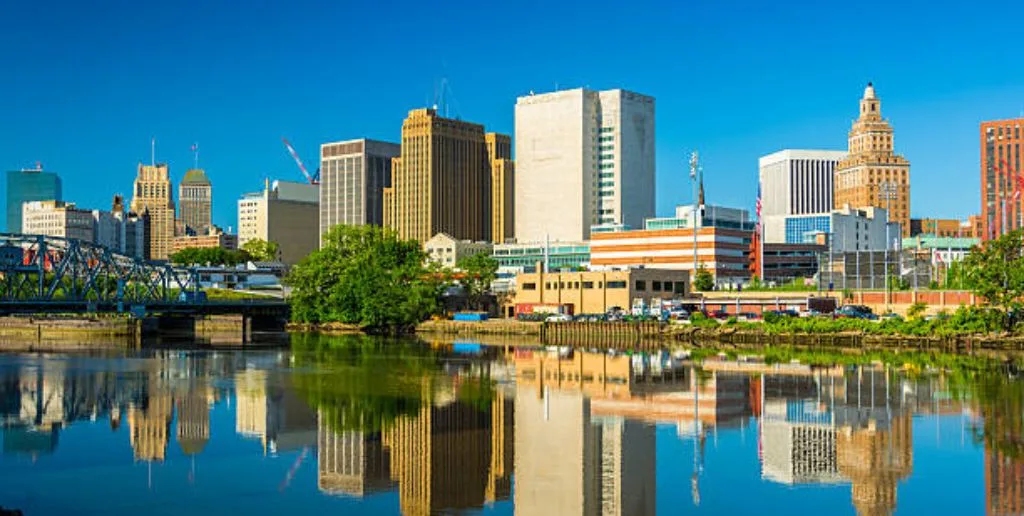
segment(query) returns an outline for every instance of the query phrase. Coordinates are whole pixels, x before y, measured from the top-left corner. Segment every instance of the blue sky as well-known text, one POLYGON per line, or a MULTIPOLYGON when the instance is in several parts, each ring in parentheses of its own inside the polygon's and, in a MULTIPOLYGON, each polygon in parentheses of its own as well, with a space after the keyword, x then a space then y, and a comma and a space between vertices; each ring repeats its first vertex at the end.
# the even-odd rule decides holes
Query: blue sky
POLYGON ((875 81, 885 115, 894 123, 896 149, 912 162, 912 216, 964 217, 979 210, 978 122, 1019 116, 1024 108, 1024 72, 1010 22, 1002 32, 998 22, 1024 16, 1024 4, 1004 2, 996 12, 973 5, 870 1, 837 3, 735 1, 653 2, 472 2, 200 1, 94 2, 6 0, 0 8, 0 169, 18 169, 39 161, 63 178, 66 198, 87 207, 108 207, 113 193, 129 194, 137 163, 149 160, 151 136, 157 139, 157 160, 168 162, 175 182, 191 164, 190 144, 199 142, 201 163, 214 182, 214 220, 221 226, 236 226, 236 198, 261 186, 264 177, 298 180, 301 175, 279 140, 287 136, 313 170, 321 142, 361 137, 397 140, 407 110, 431 104, 437 84, 446 77, 454 94, 452 112, 497 131, 512 133, 514 99, 529 92, 581 86, 630 89, 656 97, 658 213, 665 214, 691 197, 683 162, 693 147, 703 154, 709 203, 751 207, 756 190, 757 157, 784 148, 842 148, 866 81, 875 81))

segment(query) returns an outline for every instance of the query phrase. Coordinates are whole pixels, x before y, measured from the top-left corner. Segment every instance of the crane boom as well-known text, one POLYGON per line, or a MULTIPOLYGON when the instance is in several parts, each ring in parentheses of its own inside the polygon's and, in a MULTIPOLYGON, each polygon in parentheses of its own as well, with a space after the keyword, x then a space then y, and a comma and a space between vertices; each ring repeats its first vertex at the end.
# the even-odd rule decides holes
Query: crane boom
POLYGON ((282 137, 282 141, 302 172, 308 182, 314 185, 319 183, 314 177, 309 174, 307 169, 300 158, 298 154, 293 147, 286 138, 282 137))

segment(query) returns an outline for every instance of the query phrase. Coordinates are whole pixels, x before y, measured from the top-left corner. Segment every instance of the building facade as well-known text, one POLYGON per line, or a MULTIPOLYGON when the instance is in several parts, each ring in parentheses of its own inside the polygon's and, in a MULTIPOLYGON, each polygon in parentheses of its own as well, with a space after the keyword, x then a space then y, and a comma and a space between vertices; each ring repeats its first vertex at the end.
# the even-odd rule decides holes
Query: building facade
POLYGON ((787 215, 830 212, 833 208, 834 178, 836 166, 846 155, 846 151, 816 150, 783 150, 759 158, 759 176, 762 200, 762 216, 773 215, 787 215))
POLYGON ((437 233, 446 233, 457 239, 480 241, 490 241, 491 219, 491 173, 482 125, 440 117, 434 109, 414 109, 402 124, 401 156, 393 159, 391 185, 384 189, 384 225, 395 230, 402 239, 413 239, 424 242, 437 233))
POLYGON ((597 268, 641 267, 682 270, 692 272, 696 261, 697 268, 703 267, 714 276, 719 285, 726 286, 746 283, 750 278, 748 263, 753 231, 708 226, 697 229, 696 240, 692 228, 628 231, 593 234, 590 242, 591 266, 597 268), (693 247, 697 248, 695 260, 693 247))
POLYGON ((515 304, 545 304, 572 305, 574 313, 602 314, 614 307, 625 309, 632 306, 635 300, 640 299, 650 307, 653 299, 664 299, 683 298, 689 291, 689 273, 679 270, 640 268, 623 270, 609 270, 574 272, 523 273, 516 276, 515 304))
POLYGON ((910 236, 913 237, 920 235, 928 235, 940 237, 970 237, 969 221, 962 221, 955 219, 916 219, 912 218, 910 221, 910 236))
POLYGON ((134 192, 130 207, 133 213, 148 214, 149 226, 148 250, 147 257, 153 260, 166 260, 169 256, 173 239, 175 234, 175 205, 168 167, 165 163, 151 166, 139 164, 137 177, 134 183, 134 192))
MULTIPOLYGON (((212 226, 212 184, 202 169, 189 169, 179 185, 179 214, 178 219, 186 228, 190 228, 195 234, 200 235, 206 234, 212 226)), ((188 233, 184 231, 179 233, 179 235, 188 233)))
POLYGON ((276 180, 272 182, 266 181, 263 191, 245 194, 238 200, 238 245, 242 246, 251 239, 260 239, 279 244, 281 261, 288 265, 293 265, 319 247, 319 194, 317 185, 276 180))
POLYGON ((819 269, 819 265, 829 249, 826 245, 811 243, 804 244, 772 243, 765 243, 761 249, 752 249, 750 253, 750 273, 759 275, 763 281, 783 283, 802 278, 813 278, 819 269))
POLYGON ((858 209, 871 206, 887 210, 891 220, 899 223, 904 236, 910 236, 910 162, 902 156, 894 153, 893 128, 881 115, 881 104, 872 84, 868 83, 860 103, 860 116, 853 124, 848 140, 848 155, 836 165, 834 202, 835 209, 848 205, 858 209))
POLYGON ((93 215, 91 211, 79 209, 72 203, 50 200, 48 201, 30 201, 22 204, 23 216, 21 226, 26 234, 43 235, 78 240, 90 243, 94 242, 95 232, 93 215))
POLYGON ((749 231, 755 228, 756 222, 751 216, 748 210, 712 205, 705 205, 702 210, 691 205, 681 205, 676 207, 675 217, 659 218, 650 218, 644 221, 643 228, 647 230, 655 230, 693 228, 695 223, 698 228, 711 227, 749 231), (694 213, 700 213, 695 218, 694 213))
POLYGON ((898 222, 887 223, 886 210, 873 207, 858 209, 845 206, 827 213, 784 216, 764 216, 764 240, 766 244, 782 243, 789 244, 828 244, 831 239, 832 252, 848 252, 864 250, 881 250, 898 247, 901 231, 898 222))
POLYGON ((1024 143, 1024 138, 1021 134, 1021 127, 1024 123, 1024 118, 983 122, 980 127, 981 185, 981 200, 982 238, 986 240, 1000 236, 1010 231, 1024 227, 1024 214, 1021 191, 1024 187, 1018 179, 1022 171, 1021 164, 1021 148, 1024 143))
POLYGON ((514 239, 515 190, 514 164, 511 158, 511 137, 496 133, 486 133, 485 138, 491 173, 491 240, 495 243, 503 243, 514 239))
POLYGON ((336 224, 357 225, 383 225, 383 193, 385 188, 391 186, 392 172, 392 158, 400 156, 401 149, 399 144, 367 139, 358 139, 345 141, 321 144, 320 191, 320 237, 336 224))
POLYGON ((655 103, 652 97, 619 89, 597 92, 585 88, 519 97, 515 109, 515 133, 517 180, 515 191, 515 235, 518 241, 576 241, 589 239, 592 226, 641 227, 645 219, 655 215, 655 103))
POLYGON ((492 250, 492 244, 488 242, 477 242, 456 239, 444 233, 439 233, 423 243, 423 248, 430 260, 447 267, 456 267, 461 259, 478 254, 490 254, 492 250))
POLYGON ((148 214, 141 215, 126 211, 122 195, 114 195, 112 202, 111 214, 118 221, 120 232, 120 246, 118 250, 125 255, 141 259, 148 259, 149 239, 149 225, 148 214))
POLYGON ((6 232, 11 233, 23 233, 22 222, 23 213, 22 204, 27 202, 52 200, 57 201, 62 201, 62 182, 56 173, 43 171, 40 164, 35 168, 7 172, 6 195, 6 232))
POLYGON ((543 268, 546 262, 548 271, 554 271, 566 269, 588 268, 590 260, 590 245, 586 242, 556 242, 554 243, 513 243, 497 244, 493 246, 492 256, 499 264, 499 273, 539 272, 535 268, 539 262, 543 268))
POLYGON ((174 239, 172 243, 172 252, 177 252, 187 248, 219 248, 227 250, 233 250, 238 249, 238 236, 225 233, 215 226, 211 226, 205 235, 185 236, 179 236, 174 239))

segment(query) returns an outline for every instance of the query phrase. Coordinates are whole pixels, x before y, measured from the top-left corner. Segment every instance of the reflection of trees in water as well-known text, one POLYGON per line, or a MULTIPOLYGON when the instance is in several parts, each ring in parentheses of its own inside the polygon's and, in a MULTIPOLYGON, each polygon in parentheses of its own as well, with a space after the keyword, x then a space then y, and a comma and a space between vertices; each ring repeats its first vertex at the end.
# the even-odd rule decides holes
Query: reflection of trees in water
POLYGON ((969 385, 970 395, 978 408, 982 421, 980 428, 975 429, 976 438, 984 443, 987 448, 1018 461, 1024 461, 1024 380, 1011 378, 1008 374, 980 374, 969 385))
MULTIPOLYGON (((388 427, 400 416, 416 416, 423 405, 431 403, 448 385, 442 384, 442 356, 420 341, 353 335, 332 336, 309 334, 296 334, 291 337, 295 371, 292 382, 298 393, 326 419, 325 423, 334 431, 376 432, 388 427)), ((481 409, 487 408, 494 393, 493 381, 482 376, 459 380, 455 394, 458 400, 481 409)))

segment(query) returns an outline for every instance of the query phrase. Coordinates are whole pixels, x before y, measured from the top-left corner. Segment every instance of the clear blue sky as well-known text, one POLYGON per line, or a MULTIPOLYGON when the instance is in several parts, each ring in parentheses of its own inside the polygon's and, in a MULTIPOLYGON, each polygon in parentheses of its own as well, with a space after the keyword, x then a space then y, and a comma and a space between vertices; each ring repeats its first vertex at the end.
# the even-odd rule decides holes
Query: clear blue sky
POLYGON ((979 210, 978 122, 1018 116, 1024 108, 1024 73, 1013 29, 1024 14, 1024 4, 1005 2, 995 11, 964 3, 899 5, 912 2, 583 2, 421 2, 121 1, 55 2, 5 0, 0 9, 0 169, 17 169, 39 161, 63 177, 65 197, 83 206, 108 208, 113 193, 129 194, 138 161, 149 161, 151 136, 157 139, 157 160, 168 162, 175 182, 191 164, 190 144, 199 142, 201 163, 214 183, 215 223, 235 227, 237 195, 260 188, 264 177, 298 180, 301 176, 279 140, 287 136, 314 170, 320 142, 362 137, 397 140, 407 110, 431 104, 441 78, 450 82, 460 117, 511 134, 515 98, 530 92, 582 86, 629 89, 656 97, 658 212, 663 215, 691 197, 683 164, 689 149, 698 148, 704 157, 709 202, 751 207, 756 190, 757 157, 784 148, 842 148, 866 81, 873 80, 883 101, 883 114, 894 123, 896 148, 911 161, 913 216, 963 217, 979 210))

